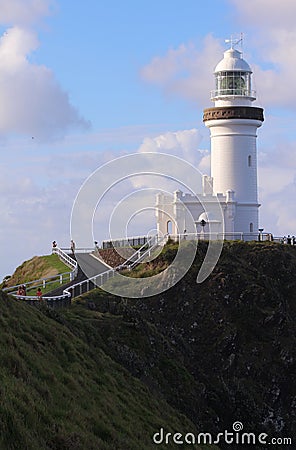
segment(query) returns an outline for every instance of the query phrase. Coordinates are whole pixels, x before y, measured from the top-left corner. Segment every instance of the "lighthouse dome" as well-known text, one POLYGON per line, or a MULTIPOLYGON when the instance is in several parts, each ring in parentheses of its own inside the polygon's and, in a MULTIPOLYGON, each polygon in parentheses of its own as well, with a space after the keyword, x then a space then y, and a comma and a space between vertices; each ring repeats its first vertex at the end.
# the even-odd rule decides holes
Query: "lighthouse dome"
POLYGON ((223 72, 234 71, 247 72, 252 73, 252 71, 249 65, 242 57, 242 53, 234 48, 231 48, 224 52, 224 58, 219 62, 215 68, 214 73, 223 72))
POLYGON ((251 85, 251 77, 252 71, 249 65, 242 57, 242 53, 234 48, 230 48, 224 52, 224 57, 216 66, 214 72, 216 89, 211 92, 211 98, 215 103, 216 106, 250 106, 252 101, 256 99, 255 91, 252 90, 251 85))

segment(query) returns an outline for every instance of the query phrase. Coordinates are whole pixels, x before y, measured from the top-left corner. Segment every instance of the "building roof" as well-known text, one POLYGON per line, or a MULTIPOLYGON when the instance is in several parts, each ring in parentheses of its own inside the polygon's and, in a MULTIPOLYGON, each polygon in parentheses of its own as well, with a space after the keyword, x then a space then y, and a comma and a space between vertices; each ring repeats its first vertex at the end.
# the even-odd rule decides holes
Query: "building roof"
POLYGON ((242 53, 234 48, 231 48, 224 52, 224 58, 219 62, 215 68, 214 73, 228 71, 237 71, 253 73, 249 65, 242 57, 242 53))

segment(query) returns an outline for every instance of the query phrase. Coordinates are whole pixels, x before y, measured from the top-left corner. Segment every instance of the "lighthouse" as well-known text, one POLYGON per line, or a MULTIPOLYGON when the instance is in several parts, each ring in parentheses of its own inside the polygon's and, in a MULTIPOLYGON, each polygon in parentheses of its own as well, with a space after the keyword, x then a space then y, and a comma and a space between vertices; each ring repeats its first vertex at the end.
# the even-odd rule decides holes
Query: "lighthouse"
POLYGON ((227 224, 226 228, 228 232, 243 233, 245 240, 253 239, 258 233, 258 212, 259 208, 257 184, 257 150, 256 145, 257 129, 263 124, 263 108, 251 106, 256 99, 256 94, 252 87, 252 71, 249 65, 242 57, 242 52, 234 48, 237 43, 231 42, 231 48, 225 51, 223 59, 218 63, 214 70, 215 88, 211 93, 211 99, 215 106, 204 110, 203 120, 206 127, 210 128, 211 148, 211 179, 214 195, 221 196, 226 199, 229 213, 226 212, 225 220, 227 224))
POLYGON ((202 192, 195 195, 177 190, 171 196, 161 193, 157 195, 156 204, 157 230, 161 234, 177 234, 190 229, 190 221, 186 212, 187 210, 193 219, 196 236, 211 239, 233 239, 254 240, 258 239, 258 215, 259 209, 257 179, 257 149, 256 145, 257 131, 264 121, 263 108, 252 106, 256 98, 256 94, 252 87, 252 71, 249 65, 242 57, 242 52, 235 48, 240 41, 231 41, 230 48, 224 52, 224 57, 214 68, 215 88, 211 93, 211 99, 214 103, 214 107, 206 108, 203 115, 203 123, 210 129, 211 147, 211 175, 202 175, 202 192), (218 202, 221 214, 213 210, 214 202, 218 202))

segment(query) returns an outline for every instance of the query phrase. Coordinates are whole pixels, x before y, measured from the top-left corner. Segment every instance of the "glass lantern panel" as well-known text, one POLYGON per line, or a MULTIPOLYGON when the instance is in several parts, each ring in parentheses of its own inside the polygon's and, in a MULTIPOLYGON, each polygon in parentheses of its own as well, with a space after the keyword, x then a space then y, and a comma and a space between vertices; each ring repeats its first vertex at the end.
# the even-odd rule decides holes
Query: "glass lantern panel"
POLYGON ((216 74, 216 87, 217 95, 228 95, 249 96, 251 89, 251 84, 250 73, 246 72, 232 71, 227 72, 220 72, 216 74))

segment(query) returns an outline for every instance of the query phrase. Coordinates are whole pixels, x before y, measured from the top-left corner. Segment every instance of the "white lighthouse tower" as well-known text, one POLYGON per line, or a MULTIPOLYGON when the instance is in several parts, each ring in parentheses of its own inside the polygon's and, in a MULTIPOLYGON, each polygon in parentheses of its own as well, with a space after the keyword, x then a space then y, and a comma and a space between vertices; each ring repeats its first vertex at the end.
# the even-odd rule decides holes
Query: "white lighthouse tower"
POLYGON ((157 227, 160 234, 177 234, 190 229, 190 224, 188 211, 193 219, 197 236, 205 236, 210 239, 235 239, 254 240, 258 239, 258 214, 259 208, 257 186, 257 151, 256 146, 257 130, 264 120, 262 108, 251 106, 256 99, 255 92, 252 88, 252 71, 249 65, 242 57, 242 53, 233 47, 241 41, 231 41, 231 48, 224 52, 224 57, 217 65, 214 71, 216 85, 210 96, 215 106, 204 110, 203 122, 210 129, 211 139, 211 176, 203 175, 202 180, 202 192, 194 196, 179 190, 175 191, 173 197, 162 193, 157 195, 156 204, 157 227), (217 200, 221 208, 222 214, 213 211, 212 206, 217 200), (181 208, 181 204, 186 206, 181 208))
POLYGON ((242 57, 242 53, 233 47, 235 43, 231 41, 231 48, 224 52, 224 57, 217 65, 214 72, 216 87, 211 93, 211 100, 215 103, 214 107, 205 109, 203 120, 206 126, 210 129, 211 137, 211 175, 213 186, 213 194, 227 198, 228 210, 233 212, 226 219, 228 232, 239 232, 244 234, 244 239, 253 239, 258 233, 258 208, 259 210, 257 187, 257 154, 256 145, 257 129, 261 126, 264 119, 262 108, 252 106, 252 102, 256 99, 255 92, 252 88, 251 77, 252 71, 249 65, 242 57), (232 208, 228 207, 232 204, 232 208))

